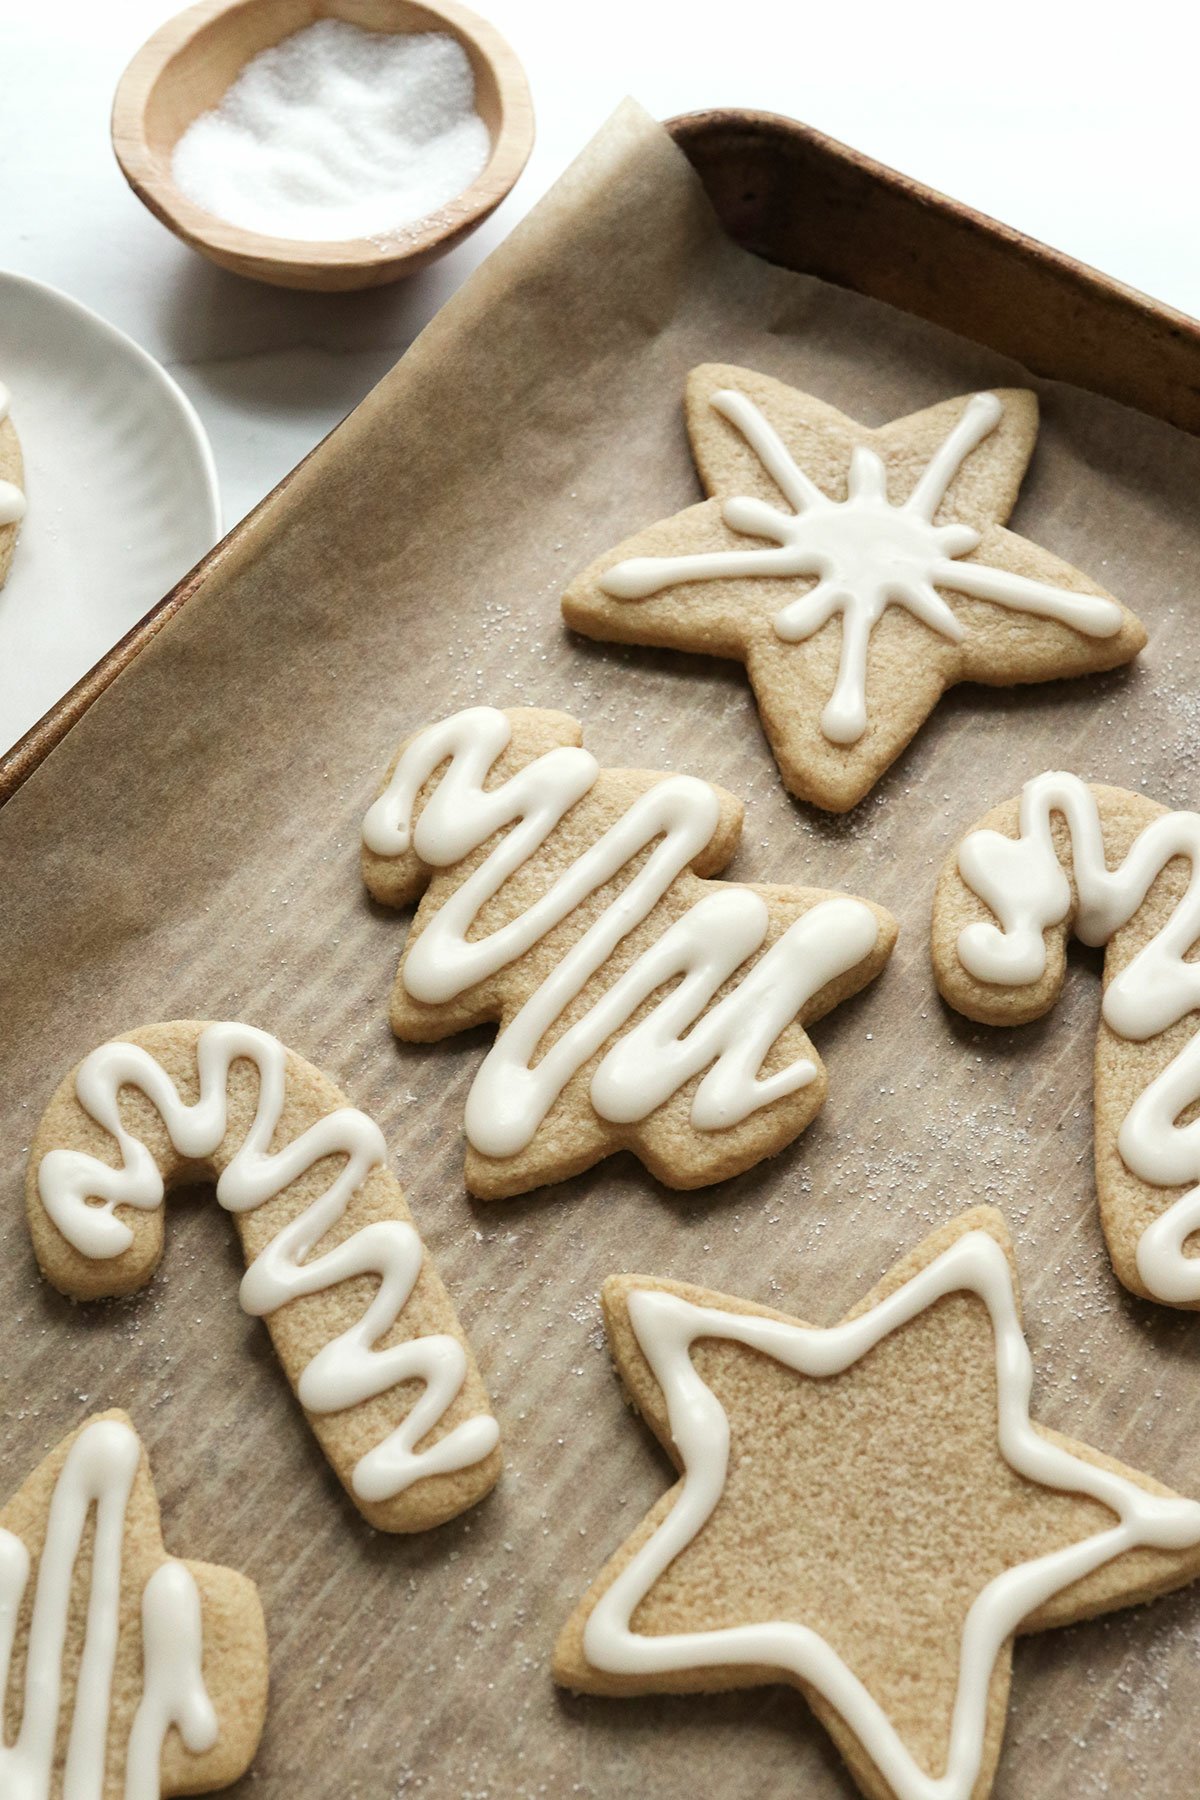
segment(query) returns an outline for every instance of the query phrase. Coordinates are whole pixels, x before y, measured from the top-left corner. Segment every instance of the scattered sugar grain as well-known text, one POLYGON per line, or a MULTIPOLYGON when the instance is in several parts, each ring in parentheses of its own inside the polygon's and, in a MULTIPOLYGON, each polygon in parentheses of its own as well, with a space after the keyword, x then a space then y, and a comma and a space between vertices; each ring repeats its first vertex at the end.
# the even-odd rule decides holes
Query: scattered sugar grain
POLYGON ((437 211, 463 192, 483 169, 491 152, 488 129, 475 110, 473 74, 466 51, 449 33, 387 34, 329 19, 316 22, 251 59, 214 109, 195 120, 175 146, 171 174, 181 193, 230 224, 271 236, 310 241, 387 237, 437 211))

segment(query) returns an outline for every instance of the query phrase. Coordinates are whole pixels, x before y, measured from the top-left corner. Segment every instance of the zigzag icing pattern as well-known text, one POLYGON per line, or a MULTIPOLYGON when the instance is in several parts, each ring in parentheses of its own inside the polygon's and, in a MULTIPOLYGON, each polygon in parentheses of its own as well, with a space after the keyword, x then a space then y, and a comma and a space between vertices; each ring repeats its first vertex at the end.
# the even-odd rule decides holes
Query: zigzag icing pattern
POLYGON ((526 1150, 569 1082, 607 1044, 590 1080, 590 1103, 599 1118, 619 1125, 643 1121, 698 1076, 689 1121, 698 1133, 718 1133, 814 1082, 818 1065, 805 1055, 764 1076, 761 1067, 778 1038, 819 991, 872 957, 881 939, 880 920, 864 902, 839 896, 823 899, 790 924, 764 952, 773 917, 767 901, 751 888, 716 883, 584 1007, 576 1004, 626 937, 644 922, 713 839, 721 819, 721 798, 706 781, 670 775, 652 784, 527 907, 490 932, 473 934, 481 913, 522 866, 538 854, 603 776, 596 758, 577 744, 559 744, 490 787, 487 778, 513 738, 510 718, 494 708, 466 709, 409 741, 362 827, 370 883, 373 858, 397 859, 412 851, 428 870, 450 869, 504 833, 450 895, 423 909, 399 978, 407 997, 430 1008, 445 1004, 508 969, 628 868, 632 875, 530 991, 521 990, 471 1088, 464 1121, 470 1146, 487 1158, 504 1159, 526 1150), (418 794, 436 772, 438 780, 413 823, 418 794), (722 994, 748 961, 753 965, 722 994))
MULTIPOLYGON (((1070 861, 1078 897, 1073 929, 1088 945, 1104 945, 1134 918, 1167 865, 1177 856, 1189 861, 1187 890, 1167 921, 1105 985, 1102 1018, 1117 1037, 1137 1043, 1154 1039, 1200 1008, 1200 963, 1187 957, 1200 938, 1200 814, 1191 811, 1161 812, 1135 839, 1117 870, 1107 868, 1102 814, 1092 789, 1072 773, 1048 772, 1027 783, 1020 798, 1020 836, 1015 840, 992 830, 975 830, 959 846, 958 868, 964 882, 986 905, 1000 923, 973 922, 958 933, 957 955, 963 969, 976 980, 997 988, 1019 988, 1042 980, 1047 966, 1045 931, 1066 921, 1072 910, 1072 888, 1055 847, 1051 820, 1059 814, 1068 827, 1070 861)), ((1136 1247, 1136 1270, 1150 1296, 1176 1305, 1200 1304, 1200 1259, 1184 1255, 1184 1242, 1200 1225, 1200 1122, 1176 1123, 1200 1097, 1200 1036, 1198 1032, 1128 1107, 1117 1135, 1117 1149, 1126 1169, 1139 1180, 1157 1187, 1190 1186, 1142 1232, 1136 1247)))
MULTIPOLYGON (((284 1194, 325 1158, 345 1159, 313 1200, 270 1237, 246 1270, 239 1293, 245 1311, 268 1317, 297 1298, 320 1294, 359 1275, 377 1276, 379 1284, 360 1319, 321 1348, 294 1376, 297 1394, 308 1412, 318 1417, 342 1412, 415 1379, 424 1389, 399 1424, 341 1474, 359 1503, 385 1505, 431 1476, 454 1475, 486 1461, 498 1442, 498 1426, 485 1410, 460 1421, 423 1448, 469 1380, 480 1387, 448 1301, 441 1295, 446 1329, 375 1347, 395 1332, 421 1274, 425 1252, 395 1183, 385 1173, 385 1143, 377 1124, 356 1108, 336 1104, 280 1148, 271 1149, 288 1097, 288 1053, 277 1038, 240 1023, 214 1023, 194 1028, 200 1097, 187 1106, 161 1062, 137 1041, 115 1041, 97 1048, 80 1064, 73 1085, 80 1109, 114 1138, 122 1160, 116 1168, 75 1147, 49 1146, 33 1170, 36 1199, 65 1241, 86 1258, 107 1263, 131 1250, 135 1232, 117 1209, 158 1210, 164 1197, 164 1174, 153 1152, 125 1125, 119 1104, 122 1088, 140 1089, 158 1112, 175 1151, 186 1164, 221 1162, 215 1193, 220 1204, 236 1215, 247 1215, 284 1194), (393 1217, 373 1219, 323 1253, 314 1254, 321 1240, 341 1223, 351 1202, 376 1169, 394 1188, 393 1217), (255 1065, 259 1086, 253 1122, 236 1148, 228 1146, 230 1070, 240 1058, 255 1065)), ((480 1496, 474 1492, 449 1508, 451 1514, 480 1496)), ((409 1529, 401 1510, 390 1529, 409 1529)))

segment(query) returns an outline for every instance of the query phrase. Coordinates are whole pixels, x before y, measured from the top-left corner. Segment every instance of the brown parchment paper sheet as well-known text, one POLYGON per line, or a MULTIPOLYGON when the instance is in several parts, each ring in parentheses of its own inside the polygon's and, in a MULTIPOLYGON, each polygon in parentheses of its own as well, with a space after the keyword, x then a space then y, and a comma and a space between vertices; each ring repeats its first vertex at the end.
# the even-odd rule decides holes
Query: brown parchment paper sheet
MULTIPOLYGON (((1017 1237, 1042 1418, 1200 1495, 1200 1320, 1133 1302, 1113 1281, 1096 1218, 1091 1167, 1091 1056, 1099 983, 1083 957, 1053 1018, 1015 1034, 974 1029, 940 1007, 927 963, 928 908, 940 859, 982 811, 1044 766, 1062 765, 1184 807, 1198 802, 1200 442, 1090 395, 1041 382, 1043 430, 1013 525, 1090 572, 1142 613, 1152 640, 1134 671, 1037 690, 955 692, 865 804, 844 820, 801 809, 781 789, 741 670, 714 661, 572 641, 556 604, 566 579, 618 538, 698 497, 679 404, 685 372, 700 359, 739 361, 801 385, 873 424, 966 388, 1024 379, 1004 360, 876 303, 764 265, 725 241, 689 168, 662 130, 628 105, 348 421, 242 535, 197 593, 2 812, 4 1233, 0 1291, 6 1493, 90 1408, 127 1405, 150 1447, 170 1547, 244 1569, 261 1583, 272 1641, 272 1707, 256 1771, 237 1794, 443 1800, 538 1796, 844 1796, 853 1791, 828 1743, 791 1690, 625 1702, 566 1699, 549 1683, 548 1652, 572 1601, 669 1480, 667 1464, 623 1403, 603 1349, 595 1295, 605 1274, 628 1267, 688 1279, 831 1321, 931 1227, 981 1199, 1001 1205, 1017 1237), (627 1158, 516 1202, 473 1205, 461 1187, 461 1108, 486 1035, 428 1048, 394 1043, 384 1009, 407 922, 367 904, 357 873, 359 819, 401 734, 467 703, 559 705, 580 716, 601 760, 712 776, 749 803, 737 877, 840 885, 886 903, 902 920, 900 948, 880 983, 814 1031, 832 1079, 827 1110, 790 1152, 722 1188, 681 1197, 660 1190, 627 1158), (60 1074, 98 1041, 145 1021, 183 1015, 244 1018, 270 1029, 325 1070, 382 1123, 415 1214, 472 1335, 504 1428, 508 1470, 495 1496, 457 1523, 415 1541, 373 1536, 343 1497, 287 1391, 262 1327, 238 1311, 235 1234, 210 1197, 176 1201, 165 1262, 149 1292, 113 1306, 73 1309, 40 1284, 23 1223, 25 1147, 60 1074)), ((1008 1800, 1144 1794, 1192 1800, 1200 1687, 1200 1592, 1020 1645, 999 1795, 1008 1800)))

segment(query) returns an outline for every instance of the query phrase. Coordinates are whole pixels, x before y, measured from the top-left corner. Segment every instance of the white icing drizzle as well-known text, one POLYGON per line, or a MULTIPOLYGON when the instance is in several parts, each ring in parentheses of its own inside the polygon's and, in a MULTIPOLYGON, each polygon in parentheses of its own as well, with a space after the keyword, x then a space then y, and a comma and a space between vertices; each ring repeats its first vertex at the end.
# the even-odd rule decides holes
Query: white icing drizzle
MULTIPOLYGON (((23 518, 26 510, 26 497, 18 486, 6 480, 0 479, 0 527, 17 523, 23 518)), ((4 384, 0 382, 0 424, 8 416, 10 397, 9 391, 4 384)))
POLYGON ((475 1078, 466 1106, 466 1133, 473 1147, 492 1158, 510 1156, 525 1148, 571 1078, 663 984, 676 983, 650 1014, 609 1049, 594 1073, 589 1094, 597 1114, 615 1123, 643 1120, 701 1071, 690 1120, 699 1130, 718 1131, 812 1082, 817 1068, 807 1057, 761 1079, 758 1072, 774 1041, 815 993, 870 954, 878 938, 878 925, 870 908, 850 898, 821 902, 787 929, 729 994, 705 1012, 720 987, 763 946, 770 922, 767 904, 749 889, 728 885, 706 895, 672 925, 534 1062, 538 1045, 630 931, 647 918, 674 882, 710 841, 719 823, 720 801, 708 783, 686 776, 667 777, 635 799, 623 816, 579 856, 532 906, 485 937, 469 936, 480 911, 596 782, 597 760, 581 747, 555 747, 492 789, 484 780, 512 737, 504 712, 484 707, 465 710, 422 732, 407 746, 386 789, 366 814, 362 838, 371 852, 393 858, 411 848, 430 867, 449 867, 508 825, 511 830, 423 927, 410 946, 401 977, 408 993, 421 1003, 445 1002, 513 963, 650 845, 647 860, 502 1030, 475 1078), (420 788, 449 759, 413 831, 412 812, 420 788))
POLYGON ((843 621, 838 681, 820 719, 822 732, 833 743, 852 745, 865 733, 867 656, 871 633, 888 606, 897 603, 950 642, 961 642, 966 630, 937 589, 942 588, 1063 623, 1089 636, 1104 638, 1117 633, 1123 613, 1113 600, 1056 587, 980 563, 956 561, 979 547, 980 533, 963 523, 934 524, 935 513, 968 456, 998 423, 1004 409, 996 394, 973 395, 906 501, 896 507, 887 500, 887 468, 877 452, 860 444, 851 453, 846 500, 832 501, 804 474, 758 407, 742 393, 724 388, 711 396, 710 406, 738 430, 793 510, 790 514, 754 497, 733 496, 722 504, 723 521, 734 531, 774 542, 774 547, 623 560, 600 577, 599 586, 612 597, 636 602, 673 586, 696 581, 749 577, 817 577, 816 586, 775 613, 774 631, 786 643, 807 640, 839 613, 843 621))
MULTIPOLYGON (((52 1493, 30 1624, 21 1723, 15 1744, 0 1744, 0 1790, 14 1800, 51 1800, 62 1693, 63 1660, 75 1570, 90 1509, 96 1508, 85 1638, 79 1666, 61 1790, 63 1800, 103 1800, 111 1718, 112 1688, 120 1625, 122 1555, 127 1509, 141 1454, 136 1434, 120 1420, 100 1419, 84 1428, 71 1447, 52 1493)), ((172 1560, 161 1564, 147 1582, 142 1598, 144 1679, 125 1754, 125 1800, 159 1800, 161 1753, 169 1729, 176 1726, 187 1749, 198 1755, 211 1749, 218 1740, 218 1721, 203 1681, 201 1603, 194 1579, 184 1564, 172 1560)), ((6 1691, 17 1626, 30 1571, 29 1551, 15 1534, 0 1529, 0 1695, 6 1691)))
POLYGON ((462 1387, 468 1363, 462 1345, 450 1334, 430 1334, 376 1350, 375 1343, 390 1332, 408 1301, 423 1262, 423 1245, 413 1226, 400 1220, 374 1220, 318 1257, 310 1253, 343 1217, 350 1199, 387 1154, 380 1128, 360 1110, 340 1106, 276 1151, 270 1149, 286 1100, 286 1050, 278 1040, 255 1027, 233 1022, 208 1024, 196 1042, 201 1095, 193 1106, 185 1106, 165 1069, 140 1045, 117 1041, 100 1046, 81 1063, 75 1085, 80 1105, 117 1140, 122 1160, 116 1169, 82 1152, 55 1148, 42 1157, 37 1187, 47 1213, 66 1239, 86 1257, 117 1257, 132 1243, 132 1231, 114 1212, 119 1205, 151 1210, 162 1204, 165 1183, 152 1154, 123 1123, 117 1099, 123 1086, 138 1087, 158 1110, 176 1151, 191 1162, 212 1158, 226 1137, 229 1071, 233 1061, 245 1057, 259 1070, 259 1092, 254 1122, 217 1181, 216 1198, 229 1212, 249 1212, 276 1197, 325 1157, 345 1158, 344 1165, 314 1202, 275 1235, 247 1269, 240 1288, 241 1305, 252 1316, 265 1316, 298 1296, 320 1293, 358 1275, 376 1276, 380 1281, 361 1320, 323 1347, 305 1367, 296 1388, 303 1406, 313 1414, 336 1413, 416 1378, 426 1385, 402 1423, 354 1465, 352 1491, 368 1503, 390 1499, 424 1477, 468 1468, 488 1455, 499 1440, 496 1420, 484 1413, 463 1421, 425 1450, 415 1447, 435 1427, 462 1387))
MULTIPOLYGON (((1200 937, 1200 813, 1179 811, 1160 815, 1139 834, 1118 870, 1107 869, 1099 808, 1087 784, 1071 773, 1048 772, 1028 782, 1021 793, 1018 840, 990 831, 972 832, 960 846, 958 864, 963 880, 995 914, 1000 926, 977 922, 961 931, 956 949, 962 966, 978 980, 998 986, 1022 986, 1040 980, 1047 964, 1043 931, 1064 921, 1071 907, 1071 888, 1055 850, 1050 820, 1058 813, 1067 821, 1079 906, 1073 930, 1083 942, 1099 947, 1134 917, 1163 868, 1178 855, 1192 864, 1188 889, 1167 923, 1105 988, 1102 1017, 1117 1036, 1136 1043, 1152 1039, 1200 1006, 1200 963, 1185 959, 1200 937)), ((1200 1039, 1197 1035, 1134 1102, 1120 1127, 1116 1146, 1125 1165, 1140 1180, 1161 1187, 1200 1183, 1200 1121, 1179 1127, 1175 1120, 1200 1097, 1200 1039)), ((1200 1259, 1184 1255, 1183 1244, 1200 1225, 1200 1186, 1195 1186, 1154 1221, 1139 1239, 1136 1256, 1140 1277, 1154 1297, 1174 1304, 1200 1301, 1200 1259)))
POLYGON ((670 1512, 601 1596, 584 1627, 583 1651, 594 1668, 629 1677, 729 1665, 765 1665, 793 1674, 816 1689, 844 1717, 899 1800, 969 1800, 979 1771, 986 1724, 989 1683, 998 1652, 1020 1623, 1055 1594, 1137 1545, 1179 1550, 1200 1541, 1200 1504, 1153 1494, 1114 1472, 1095 1466, 1042 1436, 1029 1420, 1032 1362, 1020 1326, 1007 1258, 993 1237, 972 1230, 872 1310, 834 1328, 822 1329, 701 1307, 665 1291, 637 1289, 629 1295, 629 1323, 665 1398, 671 1434, 683 1467, 682 1485, 670 1512), (691 1361, 690 1346, 701 1338, 725 1338, 751 1347, 801 1374, 820 1379, 838 1375, 942 1297, 965 1289, 985 1302, 993 1325, 997 1370, 999 1447, 1010 1467, 1034 1483, 1095 1498, 1117 1515, 1117 1523, 1089 1538, 1000 1573, 983 1588, 971 1606, 964 1627, 946 1770, 937 1778, 918 1766, 883 1709, 826 1640, 804 1624, 782 1620, 707 1631, 642 1636, 631 1629, 632 1616, 662 1574, 700 1532, 723 1496, 729 1457, 730 1419, 691 1361))

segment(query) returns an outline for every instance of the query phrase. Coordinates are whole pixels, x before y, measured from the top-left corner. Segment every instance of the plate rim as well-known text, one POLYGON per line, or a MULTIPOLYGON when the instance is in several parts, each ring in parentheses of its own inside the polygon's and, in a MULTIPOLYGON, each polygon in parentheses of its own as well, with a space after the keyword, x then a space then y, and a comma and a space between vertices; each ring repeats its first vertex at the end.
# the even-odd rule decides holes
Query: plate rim
POLYGON ((56 306, 108 339, 139 364, 150 379, 174 405, 197 456, 204 479, 204 495, 207 505, 207 520, 213 543, 219 542, 223 529, 223 522, 219 478, 210 440, 197 410, 179 383, 161 362, 126 332, 85 303, 52 284, 10 269, 0 269, 0 306, 6 288, 26 289, 41 301, 56 306))

